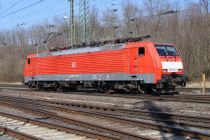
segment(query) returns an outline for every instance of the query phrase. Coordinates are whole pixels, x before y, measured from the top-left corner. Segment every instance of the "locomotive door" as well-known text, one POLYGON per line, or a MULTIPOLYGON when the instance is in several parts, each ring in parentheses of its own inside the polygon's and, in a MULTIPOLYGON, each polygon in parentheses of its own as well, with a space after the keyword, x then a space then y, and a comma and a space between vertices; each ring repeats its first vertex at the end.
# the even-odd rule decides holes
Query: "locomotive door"
POLYGON ((128 50, 130 51, 129 53, 130 57, 129 55, 130 60, 129 58, 130 61, 129 64, 129 68, 130 74, 138 74, 138 48, 133 48, 128 50))
POLYGON ((147 51, 146 47, 139 47, 138 50, 138 73, 140 74, 144 74, 148 72, 148 65, 150 65, 150 56, 148 59, 148 53, 146 53, 147 51))
POLYGON ((36 75, 35 74, 35 65, 34 67, 35 63, 35 58, 28 58, 28 64, 31 77, 32 76, 36 75))

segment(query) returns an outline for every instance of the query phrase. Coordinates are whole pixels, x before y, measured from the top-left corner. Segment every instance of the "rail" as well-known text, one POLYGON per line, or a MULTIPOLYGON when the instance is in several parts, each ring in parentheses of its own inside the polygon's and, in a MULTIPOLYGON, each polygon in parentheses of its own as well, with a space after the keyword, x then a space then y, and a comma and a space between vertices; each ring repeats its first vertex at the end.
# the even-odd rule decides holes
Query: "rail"
MULTIPOLYGON (((148 127, 152 129, 159 130, 160 128, 165 131, 177 134, 181 133, 188 136, 195 136, 195 135, 200 138, 209 139, 210 137, 210 135, 204 133, 188 130, 187 130, 180 128, 170 126, 161 124, 147 123, 148 122, 137 121, 129 119, 122 118, 118 116, 109 115, 105 114, 95 113, 95 115, 99 115, 110 119, 114 119, 116 121, 121 121, 125 123, 130 123, 134 125, 136 125, 142 127, 148 127)), ((24 105, 26 103, 33 103, 34 101, 25 100, 23 104, 23 99, 22 102, 21 100, 22 104, 18 103, 18 106, 23 109, 23 108, 29 110, 29 111, 32 109, 28 108, 25 108, 24 105)), ((67 110, 66 108, 60 107, 50 106, 53 107, 54 109, 63 110, 67 110)), ((47 106, 45 101, 45 105, 43 104, 38 103, 38 101, 37 100, 36 105, 48 107, 50 107, 48 104, 47 106)), ((116 108, 114 109, 106 109, 108 110, 112 110, 113 112, 116 108)), ((78 123, 78 120, 70 120, 76 122, 78 123)), ((205 126, 207 127, 203 127, 204 129, 208 129, 209 127, 205 126)), ((93 114, 93 112, 89 112, 89 114, 93 114)), ((53 116, 57 119, 59 118, 55 117, 55 115, 53 115, 53 116)), ((46 116, 46 112, 41 112, 44 113, 46 116)), ((99 109, 99 107, 97 107, 95 108, 99 109)), ((76 106, 80 107, 78 106, 82 107, 79 105, 76 106)), ((124 110, 119 110, 122 111, 126 111, 124 110)), ((65 103, 62 104, 65 105, 65 103)), ((92 107, 91 107, 89 108, 94 108, 92 107)), ((102 108, 103 110, 105 109, 103 108, 102 108)), ((163 112, 162 115, 164 115, 163 112)), ((171 114, 169 115, 174 115, 172 114, 171 114)), ((65 117, 64 121, 66 119, 65 117)), ((17 98, 16 101, 17 103, 17 98)), ((12 101, 14 101, 13 99, 12 101)), ((87 111, 86 113, 88 113, 87 111)), ((155 113, 154 111, 153 113, 155 113)), ((50 115, 49 113, 48 115, 50 115)), ((52 115, 50 116, 52 117, 52 115)), ((181 117, 180 115, 179 117, 181 117)), ((189 125, 188 123, 187 125, 189 125)), ((16 105, 17 107, 17 104, 16 105)), ((40 114, 40 111, 39 112, 40 114)), ((84 114, 84 111, 83 112, 84 114)))

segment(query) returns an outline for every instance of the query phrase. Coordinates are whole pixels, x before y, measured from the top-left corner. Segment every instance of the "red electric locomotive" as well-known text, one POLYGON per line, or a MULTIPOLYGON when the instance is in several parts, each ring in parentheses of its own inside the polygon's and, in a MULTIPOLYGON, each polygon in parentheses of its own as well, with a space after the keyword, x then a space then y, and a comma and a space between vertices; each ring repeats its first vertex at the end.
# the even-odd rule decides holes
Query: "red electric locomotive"
POLYGON ((45 88, 53 88, 57 90, 67 89, 75 90, 78 86, 96 88, 101 91, 104 92, 111 90, 117 90, 134 91, 146 93, 163 93, 175 90, 175 86, 185 86, 184 70, 182 60, 176 49, 174 44, 170 43, 159 43, 148 41, 142 41, 141 37, 139 40, 136 39, 112 43, 104 43, 99 45, 96 43, 98 47, 87 46, 83 48, 71 49, 29 55, 26 61, 24 71, 24 83, 32 88, 44 89, 45 88))

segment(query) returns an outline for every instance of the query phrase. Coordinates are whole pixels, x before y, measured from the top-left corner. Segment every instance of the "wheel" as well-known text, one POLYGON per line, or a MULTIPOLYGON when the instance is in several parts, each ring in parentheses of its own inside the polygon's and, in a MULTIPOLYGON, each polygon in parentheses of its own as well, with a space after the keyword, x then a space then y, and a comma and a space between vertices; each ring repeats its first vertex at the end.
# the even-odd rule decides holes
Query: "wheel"
POLYGON ((69 87, 70 91, 76 91, 77 89, 77 85, 75 84, 70 85, 70 89, 69 87))
POLYGON ((54 88, 56 92, 63 92, 62 86, 58 83, 56 83, 55 86, 55 88, 54 88))
POLYGON ((36 88, 38 91, 42 91, 44 89, 42 84, 41 83, 37 83, 36 88))
POLYGON ((101 93, 109 93, 110 89, 110 87, 106 84, 102 85, 98 88, 99 93, 100 92, 101 93))

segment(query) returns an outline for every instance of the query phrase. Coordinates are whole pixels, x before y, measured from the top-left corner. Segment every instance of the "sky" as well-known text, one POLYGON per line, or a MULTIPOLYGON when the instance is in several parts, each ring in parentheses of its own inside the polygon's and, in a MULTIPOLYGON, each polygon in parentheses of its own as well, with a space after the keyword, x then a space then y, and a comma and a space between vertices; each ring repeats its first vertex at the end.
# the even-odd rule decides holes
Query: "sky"
MULTIPOLYGON (((51 22, 52 20, 55 16, 63 18, 65 15, 69 15, 70 8, 68 0, 0 0, 0 30, 5 30, 12 29, 17 27, 26 26, 30 26, 34 24, 38 24, 44 22, 51 22)), ((93 6, 101 12, 107 8, 109 7, 114 8, 120 9, 122 2, 122 0, 89 0, 90 7, 94 7, 93 6)), ((77 15, 79 11, 79 0, 75 0, 75 14, 77 15)), ((132 1, 138 5, 142 5, 142 0, 129 0, 132 1)), ((169 0, 172 2, 177 2, 179 3, 187 0, 169 0)), ((191 1, 197 1, 195 0, 188 0, 191 1)))

